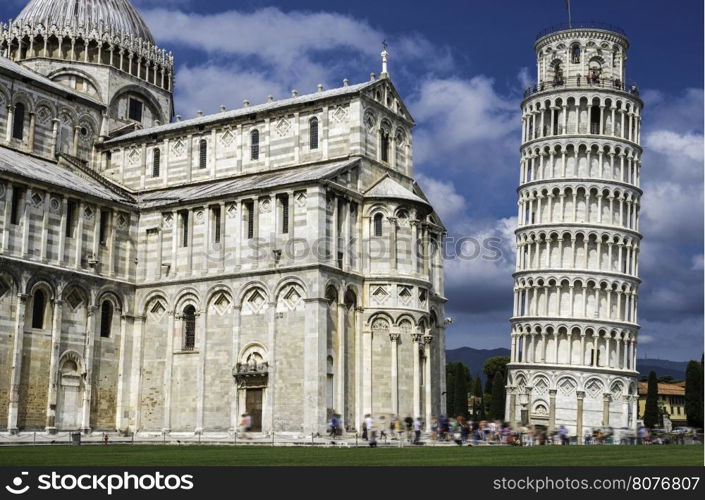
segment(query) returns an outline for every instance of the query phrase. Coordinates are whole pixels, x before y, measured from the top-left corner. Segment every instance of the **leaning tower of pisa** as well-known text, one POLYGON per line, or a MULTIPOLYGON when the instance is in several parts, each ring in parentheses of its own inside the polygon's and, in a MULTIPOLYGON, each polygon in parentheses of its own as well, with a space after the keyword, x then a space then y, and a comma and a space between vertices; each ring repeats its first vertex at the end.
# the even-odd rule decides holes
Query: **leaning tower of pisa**
POLYGON ((508 367, 506 419, 515 426, 534 425, 552 431, 563 425, 581 442, 585 434, 603 426, 625 431, 636 427, 637 411, 636 347, 638 334, 637 311, 639 251, 641 239, 639 225, 641 149, 640 144, 640 116, 643 105, 636 86, 626 83, 625 65, 629 43, 623 31, 613 25, 575 25, 554 27, 539 34, 535 46, 537 57, 537 83, 525 92, 522 108, 522 137, 518 210, 517 251, 511 338, 511 360, 508 367))

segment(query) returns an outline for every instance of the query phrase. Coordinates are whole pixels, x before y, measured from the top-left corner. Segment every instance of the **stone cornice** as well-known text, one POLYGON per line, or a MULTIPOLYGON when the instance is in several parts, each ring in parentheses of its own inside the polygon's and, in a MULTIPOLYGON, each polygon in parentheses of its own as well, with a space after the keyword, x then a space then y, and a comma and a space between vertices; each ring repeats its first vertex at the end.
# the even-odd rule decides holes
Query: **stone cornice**
POLYGON ((574 184, 587 189, 600 185, 606 187, 620 187, 634 192, 640 196, 643 196, 643 190, 640 188, 631 184, 620 181, 606 179, 583 177, 575 177, 569 178, 552 178, 536 180, 521 184, 516 190, 519 195, 530 187, 539 186, 554 186, 558 188, 568 184, 570 188, 574 184))
POLYGON ((636 334, 640 328, 640 324, 595 318, 556 316, 515 316, 510 318, 510 323, 513 325, 525 324, 538 325, 542 327, 549 326, 556 328, 563 326, 570 328, 574 326, 598 329, 603 328, 608 329, 612 328, 626 330, 636 334))
POLYGON ((518 236, 520 233, 529 232, 539 232, 543 230, 550 232, 554 230, 558 231, 562 230, 569 231, 575 229, 580 229, 588 233, 594 230, 599 233, 599 231, 606 230, 630 234, 640 240, 644 238, 641 233, 634 230, 619 226, 581 222, 557 222, 551 223, 532 224, 515 228, 514 234, 518 236))
POLYGON ((535 138, 522 143, 519 149, 521 152, 529 146, 536 144, 547 143, 558 144, 570 143, 568 144, 592 143, 599 144, 622 143, 637 149, 639 153, 643 153, 643 149, 641 145, 637 143, 621 137, 586 133, 582 134, 559 134, 535 138))
POLYGON ((516 279, 522 277, 532 277, 536 279, 542 279, 545 281, 550 279, 577 278, 583 278, 586 280, 607 280, 611 281, 616 279, 620 281, 630 282, 634 285, 640 285, 643 281, 639 278, 628 274, 616 272, 610 272, 586 269, 572 268, 557 268, 547 267, 547 268, 516 271, 511 275, 516 279))

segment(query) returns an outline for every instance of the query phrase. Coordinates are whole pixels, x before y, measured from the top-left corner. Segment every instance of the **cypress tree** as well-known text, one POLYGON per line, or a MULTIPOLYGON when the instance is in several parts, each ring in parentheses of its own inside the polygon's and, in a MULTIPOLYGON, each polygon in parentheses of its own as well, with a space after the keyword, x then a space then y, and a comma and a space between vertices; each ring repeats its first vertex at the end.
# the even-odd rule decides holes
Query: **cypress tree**
POLYGON ((659 420, 658 393, 658 385, 656 373, 654 371, 650 371, 648 377, 647 394, 643 418, 644 425, 649 428, 657 427, 659 420))
POLYGON ((455 412, 455 380, 456 362, 450 362, 446 364, 446 407, 445 409, 446 415, 453 415, 455 412))
POLYGON ((502 376, 498 373, 494 378, 493 382, 490 406, 490 418, 495 419, 503 420, 505 411, 505 384, 502 376))
POLYGON ((456 363, 455 372, 454 413, 447 415, 453 417, 461 415, 467 419, 468 411, 468 368, 462 363, 456 363))
POLYGON ((692 360, 687 363, 686 374, 685 401, 685 411, 687 419, 687 424, 692 427, 703 428, 703 367, 701 363, 692 360))

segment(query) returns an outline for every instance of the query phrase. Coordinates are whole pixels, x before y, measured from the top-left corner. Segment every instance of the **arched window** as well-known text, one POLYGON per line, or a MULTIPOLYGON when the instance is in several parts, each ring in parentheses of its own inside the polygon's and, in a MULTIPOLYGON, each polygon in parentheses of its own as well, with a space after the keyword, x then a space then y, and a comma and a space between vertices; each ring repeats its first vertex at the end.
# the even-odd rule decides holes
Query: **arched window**
POLYGON ((383 233, 383 214, 379 213, 378 213, 373 217, 374 235, 376 237, 381 237, 383 233))
POLYGON ((575 44, 571 46, 571 62, 574 63, 580 63, 580 60, 581 52, 579 44, 575 44))
POLYGON ((318 143, 319 143, 318 139, 319 135, 318 124, 318 119, 315 117, 310 120, 310 150, 318 149, 318 143))
POLYGON ((552 64, 553 72, 553 81, 554 85, 559 85, 563 83, 563 71, 562 66, 560 61, 556 61, 552 64))
POLYGON ((259 160, 259 131, 256 129, 250 133, 251 160, 259 160))
POLYGON ((36 290, 33 297, 32 306, 32 328, 39 329, 44 328, 45 313, 46 303, 46 297, 45 293, 41 290, 36 290))
POLYGON ((16 139, 22 140, 24 131, 25 111, 26 109, 23 103, 20 102, 15 105, 15 109, 13 121, 13 131, 12 136, 16 139))
POLYGON ((105 300, 101 306, 101 312, 100 333, 101 337, 105 338, 109 338, 111 335, 111 330, 113 315, 113 305, 109 300, 105 300))
POLYGON ((205 139, 201 139, 199 143, 199 168, 205 169, 207 165, 207 142, 205 139))
POLYGON ((184 350, 193 350, 195 346, 196 313, 195 307, 192 305, 188 305, 183 309, 184 332, 184 350))
POLYGON ((153 163, 152 178, 156 178, 160 176, 160 168, 161 152, 159 148, 155 148, 153 154, 153 163))
POLYGON ((602 73, 602 65, 600 60, 594 57, 589 63, 589 78, 590 82, 595 83, 599 83, 602 73))
POLYGON ((382 130, 381 133, 381 162, 389 162, 389 149, 390 145, 389 132, 382 130))

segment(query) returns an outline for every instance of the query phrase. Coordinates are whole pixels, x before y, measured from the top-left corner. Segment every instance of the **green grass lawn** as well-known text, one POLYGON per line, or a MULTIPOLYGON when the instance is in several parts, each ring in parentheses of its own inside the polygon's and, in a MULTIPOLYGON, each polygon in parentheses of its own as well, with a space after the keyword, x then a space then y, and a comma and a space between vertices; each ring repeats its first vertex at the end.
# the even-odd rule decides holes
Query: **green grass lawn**
POLYGON ((0 447, 0 466, 197 466, 449 466, 476 466, 480 465, 493 466, 594 466, 632 465, 641 466, 703 466, 703 446, 561 446, 522 448, 421 447, 409 448, 352 448, 295 448, 252 446, 205 446, 116 445, 110 446, 79 446, 46 446, 0 447))

